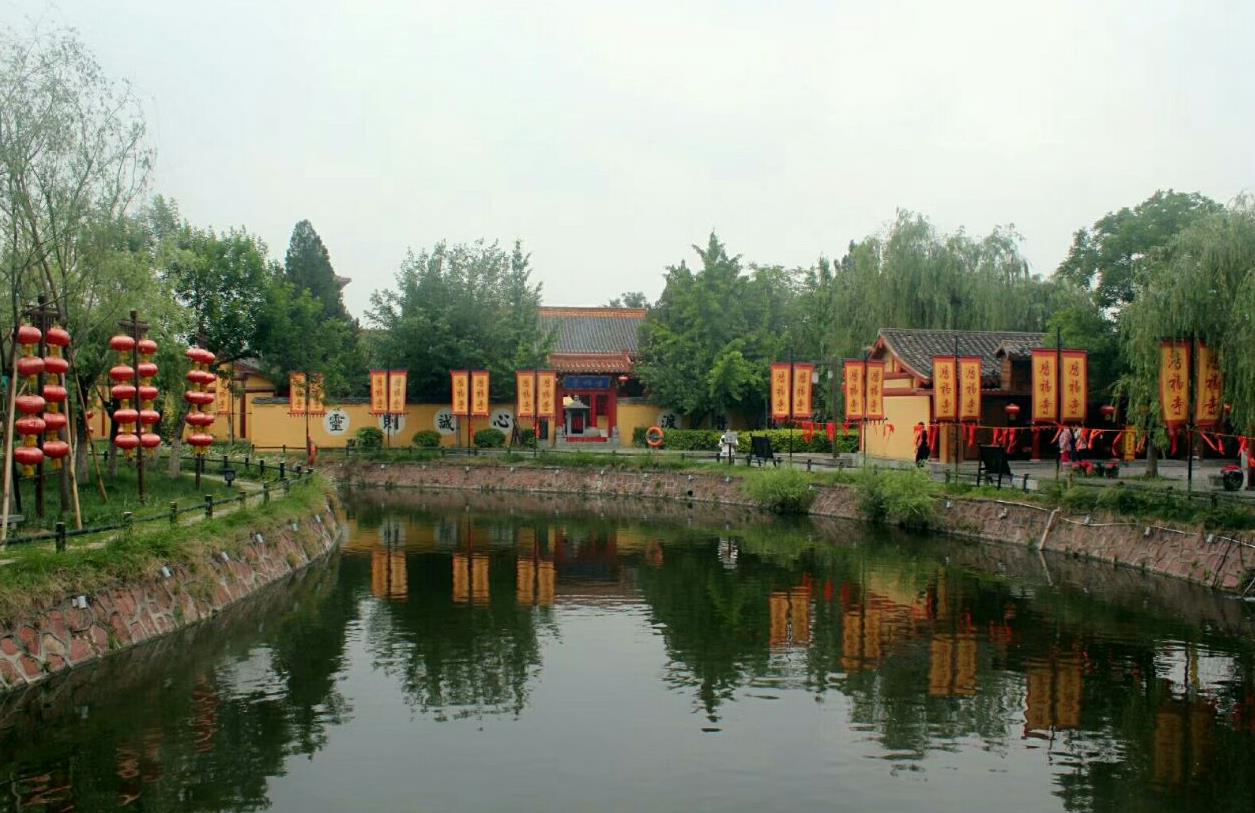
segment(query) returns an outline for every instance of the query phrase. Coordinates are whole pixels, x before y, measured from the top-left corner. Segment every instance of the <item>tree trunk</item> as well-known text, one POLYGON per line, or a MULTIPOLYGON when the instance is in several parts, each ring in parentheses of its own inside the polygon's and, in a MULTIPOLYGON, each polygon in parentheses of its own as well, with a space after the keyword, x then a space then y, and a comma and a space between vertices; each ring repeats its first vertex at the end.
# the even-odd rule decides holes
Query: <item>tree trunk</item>
POLYGON ((1151 478, 1158 477, 1158 455, 1156 445, 1153 440, 1148 440, 1146 460, 1147 464, 1146 477, 1151 478))
POLYGON ((190 406, 182 400, 176 410, 174 429, 170 438, 170 458, 168 466, 168 474, 170 478, 178 478, 181 473, 181 456, 183 448, 183 429, 190 406))

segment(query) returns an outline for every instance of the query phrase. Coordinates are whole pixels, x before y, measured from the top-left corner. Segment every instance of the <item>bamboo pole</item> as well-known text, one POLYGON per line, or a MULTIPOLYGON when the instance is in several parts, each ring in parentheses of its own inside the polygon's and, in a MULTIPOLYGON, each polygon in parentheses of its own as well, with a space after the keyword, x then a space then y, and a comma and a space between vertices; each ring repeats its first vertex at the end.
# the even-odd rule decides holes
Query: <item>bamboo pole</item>
POLYGON ((10 383, 7 401, 7 412, 4 439, 4 473, 2 505, 0 509, 0 550, 7 545, 10 494, 12 487, 13 436, 15 419, 15 404, 18 379, 16 368, 16 360, 18 349, 15 326, 14 341, 10 362, 10 383))

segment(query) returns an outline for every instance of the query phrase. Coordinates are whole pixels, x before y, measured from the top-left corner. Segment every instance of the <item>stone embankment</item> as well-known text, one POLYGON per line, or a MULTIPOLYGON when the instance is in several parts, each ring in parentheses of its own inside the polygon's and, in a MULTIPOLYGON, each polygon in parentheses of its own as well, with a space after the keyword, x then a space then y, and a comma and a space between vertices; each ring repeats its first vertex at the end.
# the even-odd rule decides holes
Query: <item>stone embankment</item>
POLYGON ((335 499, 329 497, 323 507, 297 520, 276 521, 259 516, 255 527, 238 531, 239 538, 187 565, 173 565, 90 595, 66 597, 54 605, 0 623, 0 692, 36 683, 67 669, 92 662, 105 656, 211 618, 230 605, 305 568, 334 549, 342 537, 343 525, 335 499), (225 552, 228 547, 238 552, 234 556, 225 552))
MULTIPOLYGON (((1017 502, 1010 491, 1007 500, 950 497, 939 502, 935 531, 990 542, 1036 548, 1180 578, 1228 591, 1243 591, 1255 577, 1255 544, 1243 536, 1194 528, 1171 528, 1156 522, 1102 514, 1074 516, 1039 505, 1017 502)), ((544 493, 636 497, 754 507, 735 476, 701 472, 627 471, 610 469, 477 465, 432 462, 421 464, 356 464, 343 469, 341 476, 356 485, 544 493)), ((811 516, 861 519, 858 488, 844 485, 817 486, 811 516)))

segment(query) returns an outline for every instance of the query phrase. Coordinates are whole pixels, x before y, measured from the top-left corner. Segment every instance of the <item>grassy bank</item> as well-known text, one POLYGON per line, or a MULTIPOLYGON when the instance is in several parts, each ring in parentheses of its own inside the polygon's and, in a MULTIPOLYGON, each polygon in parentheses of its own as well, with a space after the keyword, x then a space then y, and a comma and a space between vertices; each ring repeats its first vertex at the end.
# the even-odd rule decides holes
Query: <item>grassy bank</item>
MULTIPOLYGON (((222 551, 236 557, 248 545, 250 533, 276 527, 295 519, 306 518, 325 503, 328 486, 318 477, 294 483, 289 494, 268 504, 247 507, 214 519, 174 527, 146 528, 140 525, 130 534, 120 534, 102 546, 56 553, 51 545, 14 546, 5 550, 3 556, 10 561, 0 568, 0 618, 4 619, 79 594, 89 594, 111 586, 152 576, 164 565, 183 566, 195 575, 210 557, 222 551)), ((205 569, 207 590, 212 578, 205 569)))

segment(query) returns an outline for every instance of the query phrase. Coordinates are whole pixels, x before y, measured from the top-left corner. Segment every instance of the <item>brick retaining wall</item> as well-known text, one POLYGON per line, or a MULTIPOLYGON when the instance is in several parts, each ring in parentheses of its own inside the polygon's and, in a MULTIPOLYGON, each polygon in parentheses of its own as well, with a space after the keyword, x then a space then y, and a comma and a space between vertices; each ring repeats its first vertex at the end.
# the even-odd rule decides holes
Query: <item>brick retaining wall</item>
MULTIPOLYGON (((1044 549, 1176 577, 1229 591, 1242 590, 1255 576, 1255 545, 1246 536, 1188 528, 1175 528, 1098 513, 1085 517, 1058 513, 1051 522, 1052 509, 1013 501, 955 497, 939 501, 937 532, 1004 544, 1033 547, 1044 541, 1044 549)), ((341 470, 353 483, 370 486, 530 492, 570 495, 614 495, 751 507, 756 504, 743 493, 737 477, 710 473, 490 465, 461 465, 450 462, 418 464, 354 464, 341 470)), ((815 486, 818 493, 809 511, 813 516, 861 519, 856 486, 815 486)))

